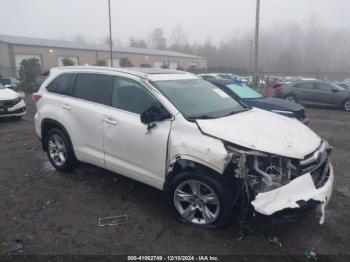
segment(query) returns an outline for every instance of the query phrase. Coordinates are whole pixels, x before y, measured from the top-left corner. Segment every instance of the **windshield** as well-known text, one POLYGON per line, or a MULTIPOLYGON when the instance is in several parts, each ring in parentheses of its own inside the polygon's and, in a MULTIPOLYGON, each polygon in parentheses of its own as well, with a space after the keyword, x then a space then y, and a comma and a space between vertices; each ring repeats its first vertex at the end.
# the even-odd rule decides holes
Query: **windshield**
POLYGON ((342 87, 342 86, 336 84, 332 84, 333 86, 334 87, 339 90, 342 91, 346 90, 346 87, 342 87))
POLYGON ((263 97, 260 93, 249 87, 243 84, 240 85, 236 84, 230 84, 226 86, 231 89, 235 94, 242 98, 259 98, 263 97))
POLYGON ((350 91, 350 82, 349 82, 345 83, 346 84, 342 87, 345 89, 349 91, 350 91))
POLYGON ((153 83, 179 110, 186 118, 217 118, 245 110, 246 108, 230 96, 220 89, 205 80, 199 79, 187 79, 185 80, 157 81, 153 83))
POLYGON ((4 89, 6 87, 0 83, 0 89, 4 89))

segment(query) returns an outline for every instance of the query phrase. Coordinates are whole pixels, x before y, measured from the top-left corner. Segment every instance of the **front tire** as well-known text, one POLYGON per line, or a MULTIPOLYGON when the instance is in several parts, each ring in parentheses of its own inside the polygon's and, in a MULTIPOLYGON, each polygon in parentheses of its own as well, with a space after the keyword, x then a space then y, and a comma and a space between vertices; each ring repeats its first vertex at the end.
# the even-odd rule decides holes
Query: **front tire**
POLYGON ((295 95, 290 95, 292 94, 288 95, 287 95, 285 99, 291 102, 292 102, 296 103, 297 101, 297 99, 295 95))
POLYGON ((65 172, 69 172, 73 170, 76 161, 72 146, 68 137, 60 129, 54 128, 49 131, 47 135, 46 143, 47 153, 49 159, 51 163, 58 171, 65 172))
POLYGON ((186 171, 175 175, 171 182, 170 188, 167 194, 167 199, 175 216, 182 221, 194 225, 208 227, 222 227, 226 225, 230 218, 232 206, 232 189, 224 181, 224 177, 216 177, 216 175, 210 175, 203 173, 190 172, 186 171))
POLYGON ((347 112, 350 112, 350 99, 348 99, 345 101, 344 102, 342 106, 343 110, 347 112))

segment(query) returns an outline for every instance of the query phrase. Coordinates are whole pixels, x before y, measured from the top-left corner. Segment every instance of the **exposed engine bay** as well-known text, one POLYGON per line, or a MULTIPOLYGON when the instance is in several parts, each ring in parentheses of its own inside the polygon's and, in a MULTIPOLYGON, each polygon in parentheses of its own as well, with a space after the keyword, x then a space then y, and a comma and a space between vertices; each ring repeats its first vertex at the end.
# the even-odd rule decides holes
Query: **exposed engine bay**
POLYGON ((312 199, 320 202, 322 211, 321 224, 324 220, 324 208, 330 197, 333 180, 333 170, 329 160, 329 156, 331 149, 327 142, 323 141, 316 151, 301 160, 254 151, 247 151, 232 145, 226 145, 226 148, 232 155, 231 161, 235 167, 234 174, 235 178, 240 180, 245 188, 247 198, 252 199, 251 203, 254 207, 255 211, 265 215, 271 215, 276 212, 286 208, 295 208, 299 207, 297 201, 302 200, 307 201, 312 199))

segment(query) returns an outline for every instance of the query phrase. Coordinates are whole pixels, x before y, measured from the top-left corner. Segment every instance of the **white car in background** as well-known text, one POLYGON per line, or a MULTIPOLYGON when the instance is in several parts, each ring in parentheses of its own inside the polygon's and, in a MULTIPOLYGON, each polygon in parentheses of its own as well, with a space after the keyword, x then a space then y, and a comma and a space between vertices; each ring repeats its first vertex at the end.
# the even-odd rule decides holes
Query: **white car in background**
POLYGON ((26 114, 26 106, 24 101, 21 95, 18 93, 10 89, 5 87, 4 85, 0 84, 0 118, 7 117, 20 117, 26 114))

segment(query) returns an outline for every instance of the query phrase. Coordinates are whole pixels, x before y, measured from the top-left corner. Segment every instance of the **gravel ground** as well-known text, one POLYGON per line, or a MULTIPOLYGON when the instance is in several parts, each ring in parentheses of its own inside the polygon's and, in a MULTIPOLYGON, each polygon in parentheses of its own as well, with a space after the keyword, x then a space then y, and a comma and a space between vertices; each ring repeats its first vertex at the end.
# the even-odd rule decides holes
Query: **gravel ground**
POLYGON ((243 240, 239 240, 239 226, 234 222, 224 229, 202 229, 180 223, 174 220, 162 199, 162 193, 150 187, 98 168, 85 165, 78 167, 74 173, 65 174, 55 171, 49 163, 34 133, 33 118, 35 108, 27 97, 28 113, 22 120, 0 120, 0 255, 10 255, 14 240, 20 240, 24 243, 23 254, 38 255, 57 254, 91 255, 110 254, 211 254, 262 255, 300 255, 306 250, 313 251, 319 255, 350 255, 350 232, 349 228, 350 212, 350 114, 341 111, 322 109, 308 109, 307 113, 311 121, 310 125, 316 132, 329 141, 334 148, 332 158, 336 176, 334 192, 326 212, 326 222, 322 226, 318 224, 318 218, 313 214, 296 223, 271 227, 262 223, 256 225, 257 229, 243 240), (98 227, 98 217, 128 214, 128 225, 103 227, 98 227), (276 236, 283 246, 280 246, 267 240, 272 236, 276 236))

